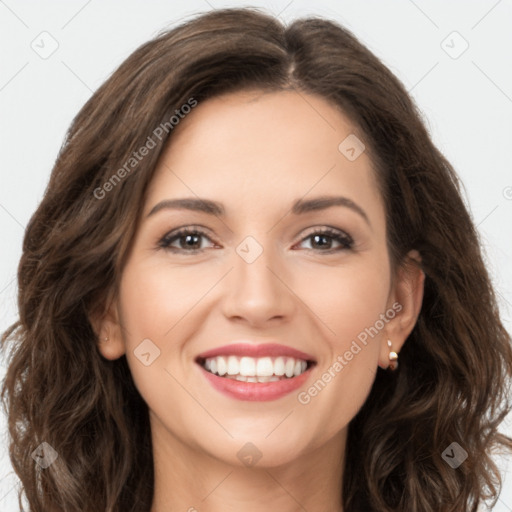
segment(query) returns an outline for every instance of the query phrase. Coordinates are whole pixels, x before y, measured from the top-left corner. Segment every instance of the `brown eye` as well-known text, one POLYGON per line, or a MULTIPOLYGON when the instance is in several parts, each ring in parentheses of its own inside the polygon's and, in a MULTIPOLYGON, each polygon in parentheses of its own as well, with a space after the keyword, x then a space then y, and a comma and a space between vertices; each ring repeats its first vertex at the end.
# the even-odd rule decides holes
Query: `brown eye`
POLYGON ((159 247, 175 252, 190 252, 192 253, 201 251, 204 249, 201 245, 202 240, 205 239, 212 240, 203 232, 196 229, 183 229, 176 232, 171 232, 161 239, 159 243, 159 247))
POLYGON ((301 241, 311 240, 311 244, 310 250, 317 250, 321 252, 336 252, 341 250, 352 249, 354 243, 352 238, 344 233, 343 232, 330 229, 324 229, 324 230, 313 232, 306 237, 301 241), (340 246, 332 248, 336 242, 340 246))

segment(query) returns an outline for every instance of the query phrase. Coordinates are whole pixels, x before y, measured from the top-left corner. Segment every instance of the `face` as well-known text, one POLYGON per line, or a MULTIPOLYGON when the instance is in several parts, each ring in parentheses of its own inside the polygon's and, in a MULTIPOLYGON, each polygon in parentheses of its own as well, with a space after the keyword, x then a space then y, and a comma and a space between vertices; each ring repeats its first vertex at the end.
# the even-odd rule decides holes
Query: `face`
POLYGON ((215 98, 198 105, 178 126, 159 163, 147 195, 144 210, 123 274, 111 324, 105 324, 114 334, 114 344, 103 348, 103 356, 114 359, 124 352, 138 390, 149 406, 153 434, 160 444, 170 443, 240 466, 239 448, 250 442, 263 454, 260 464, 275 466, 309 454, 335 439, 342 440, 349 422, 366 400, 379 365, 388 366, 386 341, 392 332, 396 351, 407 335, 395 328, 401 307, 391 280, 386 240, 385 210, 368 154, 354 145, 355 129, 346 117, 319 97, 291 92, 243 92, 215 98), (241 380, 210 373, 214 371, 245 374, 241 380), (187 198, 187 203, 170 203, 187 198))

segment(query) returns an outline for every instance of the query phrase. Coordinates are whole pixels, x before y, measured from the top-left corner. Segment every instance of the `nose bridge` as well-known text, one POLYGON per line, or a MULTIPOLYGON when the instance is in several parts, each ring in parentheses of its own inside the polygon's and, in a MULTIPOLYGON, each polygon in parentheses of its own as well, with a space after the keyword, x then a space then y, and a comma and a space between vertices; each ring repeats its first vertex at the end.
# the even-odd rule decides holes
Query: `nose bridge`
POLYGON ((265 321, 275 317, 284 317, 289 315, 293 306, 293 295, 284 283, 286 282, 286 274, 281 255, 272 245, 267 237, 260 236, 258 241, 254 236, 247 236, 238 245, 235 250, 233 265, 225 312, 229 316, 245 317, 250 323, 265 321))

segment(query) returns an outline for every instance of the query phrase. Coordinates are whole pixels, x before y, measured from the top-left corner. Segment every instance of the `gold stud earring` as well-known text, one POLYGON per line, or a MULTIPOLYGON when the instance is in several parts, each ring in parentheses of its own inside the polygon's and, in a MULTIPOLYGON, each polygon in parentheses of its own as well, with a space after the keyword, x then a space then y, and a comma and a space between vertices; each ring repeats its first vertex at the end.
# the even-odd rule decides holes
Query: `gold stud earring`
POLYGON ((394 351, 391 350, 392 346, 392 344, 390 340, 387 341, 388 346, 390 349, 389 355, 389 359, 390 363, 389 364, 389 368, 393 371, 395 371, 398 367, 398 354, 394 351))

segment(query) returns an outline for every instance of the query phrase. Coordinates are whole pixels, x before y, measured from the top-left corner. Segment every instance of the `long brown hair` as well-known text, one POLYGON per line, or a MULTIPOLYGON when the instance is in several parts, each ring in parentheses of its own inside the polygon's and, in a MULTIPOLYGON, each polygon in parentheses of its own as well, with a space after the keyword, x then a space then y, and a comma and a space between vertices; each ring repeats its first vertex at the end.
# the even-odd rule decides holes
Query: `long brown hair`
POLYGON ((335 22, 314 17, 297 20, 287 26, 257 9, 222 9, 197 17, 157 36, 136 50, 91 97, 72 122, 56 162, 43 199, 27 226, 18 273, 19 320, 2 335, 2 349, 12 348, 1 396, 8 415, 10 458, 32 512, 147 512, 151 507, 154 479, 148 408, 135 387, 125 357, 112 361, 104 359, 96 348, 98 340, 90 321, 92 313, 104 311, 109 299, 116 294, 121 271, 159 155, 173 133, 172 116, 184 106, 221 94, 250 88, 268 91, 290 90, 319 95, 344 112, 361 131, 376 171, 387 214, 388 246, 395 270, 411 248, 420 251, 425 279, 423 304, 417 323, 400 353, 400 368, 392 374, 379 368, 370 396, 349 426, 344 478, 340 484, 345 512, 474 511, 487 496, 496 499, 502 482, 490 452, 496 448, 512 449, 512 440, 498 432, 497 427, 511 408, 507 392, 512 370, 511 340, 501 322, 495 294, 483 260, 478 234, 467 209, 456 172, 431 141, 418 110, 398 79, 348 31, 335 22), (455 470, 444 461, 441 453, 455 441, 468 453, 468 458, 455 470), (45 441, 59 454, 49 467, 42 470, 30 455, 45 441), (149 136, 156 145, 134 165, 134 153, 149 143, 149 136))

